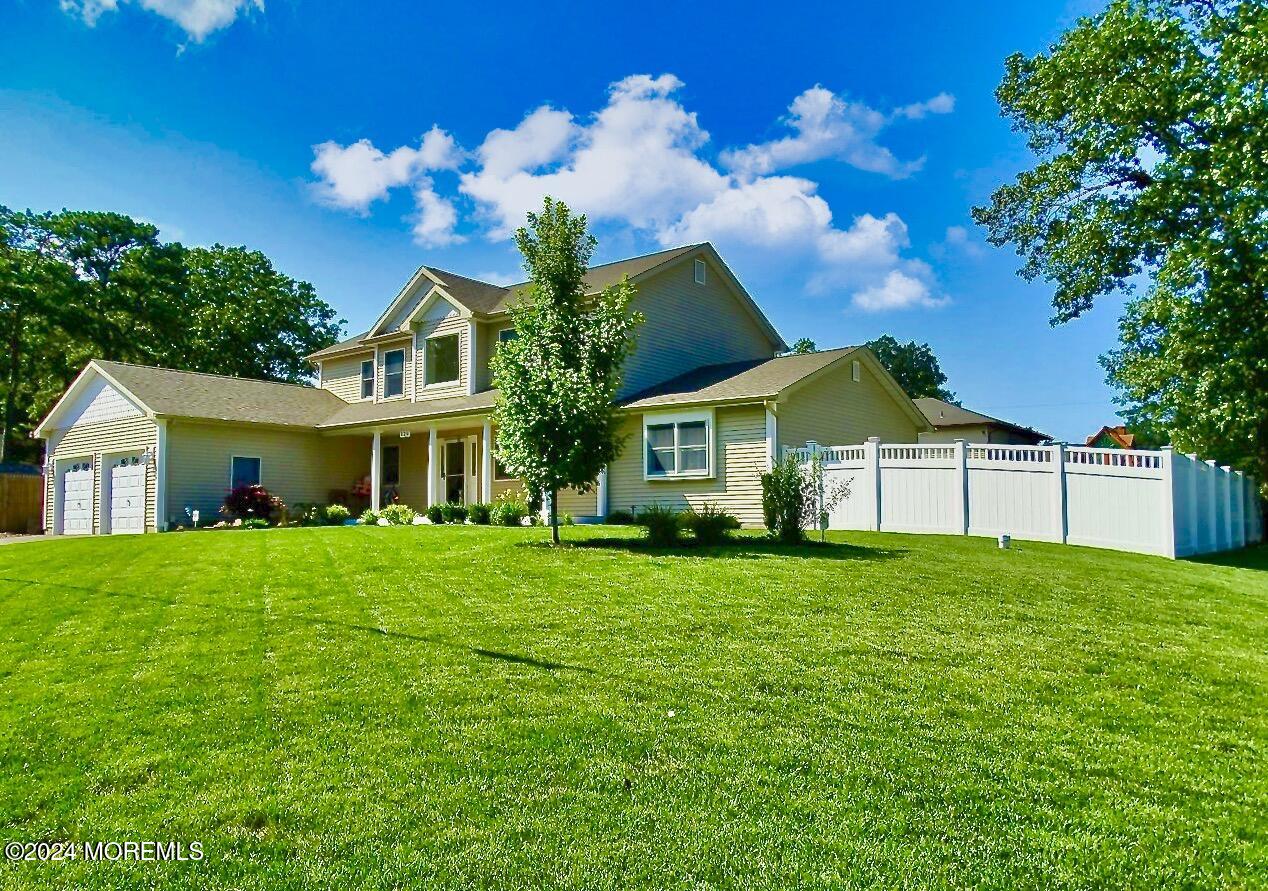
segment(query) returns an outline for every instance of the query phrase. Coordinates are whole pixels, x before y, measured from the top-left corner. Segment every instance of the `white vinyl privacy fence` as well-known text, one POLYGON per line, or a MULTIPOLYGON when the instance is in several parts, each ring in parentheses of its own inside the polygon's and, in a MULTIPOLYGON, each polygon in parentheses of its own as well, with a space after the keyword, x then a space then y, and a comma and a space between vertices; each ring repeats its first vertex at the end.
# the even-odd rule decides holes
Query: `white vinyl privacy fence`
POLYGON ((1007 534, 1015 538, 1069 543, 1175 557, 1229 550, 1262 540, 1262 516, 1255 484, 1242 473, 1165 448, 1159 451, 1098 449, 1060 445, 1032 446, 966 444, 883 444, 875 439, 859 445, 824 447, 812 442, 794 452, 803 462, 818 454, 824 462, 825 489, 849 481, 851 494, 832 509, 828 528, 992 536, 1007 534))

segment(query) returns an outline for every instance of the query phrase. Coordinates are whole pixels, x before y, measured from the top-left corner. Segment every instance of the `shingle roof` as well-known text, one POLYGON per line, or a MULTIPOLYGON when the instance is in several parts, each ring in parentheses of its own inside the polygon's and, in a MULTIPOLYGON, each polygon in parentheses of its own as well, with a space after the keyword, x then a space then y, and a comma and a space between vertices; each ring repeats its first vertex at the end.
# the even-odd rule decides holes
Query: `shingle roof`
POLYGON ((503 311, 510 292, 507 288, 474 279, 434 267, 429 266, 424 268, 444 284, 445 290, 453 297, 474 312, 488 315, 503 311))
POLYGON ((961 406, 931 397, 923 397, 912 400, 935 429, 941 428, 985 424, 995 425, 1044 438, 1050 438, 1045 434, 1027 427, 967 409, 961 406))
POLYGON ((200 419, 312 427, 346 403, 328 391, 307 386, 191 372, 101 360, 94 364, 156 414, 200 419))
POLYGON ((367 330, 350 338, 317 351, 309 355, 307 359, 319 359, 325 356, 337 353, 356 346, 369 336, 370 332, 367 330))
POLYGON ((381 403, 366 402, 349 404, 339 401, 340 407, 316 425, 324 429, 378 422, 408 421, 492 410, 499 392, 491 388, 473 395, 434 399, 418 402, 403 400, 381 403))
POLYGON ((795 383, 835 362, 858 348, 851 346, 807 354, 795 354, 759 360, 704 366, 635 394, 623 401, 622 406, 634 409, 738 400, 772 398, 795 383))

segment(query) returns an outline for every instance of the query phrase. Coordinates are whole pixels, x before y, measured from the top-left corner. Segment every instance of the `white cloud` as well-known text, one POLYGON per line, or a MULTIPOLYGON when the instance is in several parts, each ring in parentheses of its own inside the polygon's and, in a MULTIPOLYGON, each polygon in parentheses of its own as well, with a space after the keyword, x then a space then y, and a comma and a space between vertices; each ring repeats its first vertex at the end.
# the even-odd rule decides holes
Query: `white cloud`
POLYGON ((546 193, 599 221, 619 221, 641 229, 656 229, 673 224, 684 213, 728 187, 727 178, 696 154, 709 137, 691 114, 669 95, 682 85, 673 75, 635 75, 611 85, 608 104, 587 124, 563 126, 562 113, 543 108, 532 113, 512 131, 495 131, 498 140, 491 146, 486 142, 476 154, 482 163, 477 171, 462 174, 460 190, 478 203, 490 222, 490 238, 505 238, 524 221, 525 213, 538 207, 546 193))
POLYGON ((915 261, 906 269, 896 269, 889 271, 879 283, 855 292, 852 302, 855 306, 866 311, 886 311, 906 309, 917 307, 940 307, 948 302, 946 298, 936 296, 927 279, 927 267, 915 261))
POLYGON ((877 137, 897 117, 917 119, 931 113, 947 113, 954 108, 954 97, 943 93, 926 102, 905 106, 889 116, 858 102, 850 102, 818 84, 796 97, 790 105, 786 123, 793 133, 779 139, 723 152, 720 159, 728 168, 745 177, 765 175, 797 165, 834 157, 862 170, 886 175, 896 179, 905 178, 921 168, 924 158, 901 163, 890 150, 877 143, 877 137))
MULTIPOLYGON (((385 154, 365 138, 345 146, 330 141, 314 146, 314 159, 310 168, 321 178, 316 187, 318 199, 327 205, 355 211, 363 216, 374 201, 386 198, 392 188, 416 182, 427 171, 454 169, 461 163, 462 156, 451 136, 435 126, 422 137, 418 148, 403 146, 385 154)), ((416 197, 421 194, 435 196, 428 178, 424 188, 415 190, 416 197)))
POLYGON ((473 277, 477 280, 500 286, 506 286, 519 283, 525 280, 525 276, 522 272, 515 274, 510 274, 491 271, 486 271, 477 274, 473 277))
MULTIPOLYGON (((384 153, 366 139, 346 146, 328 142, 314 147, 313 171, 319 176, 318 194, 325 203, 361 213, 398 186, 412 188, 415 201, 414 236, 421 245, 445 245, 460 241, 455 201, 440 194, 429 171, 458 169, 458 193, 472 202, 486 238, 506 240, 548 194, 598 223, 622 227, 638 237, 668 245, 709 240, 726 250, 740 250, 792 269, 808 292, 853 294, 855 305, 868 309, 932 306, 940 303, 932 270, 903 253, 911 247, 907 226, 897 214, 861 213, 841 227, 812 179, 772 173, 795 163, 830 157, 894 177, 908 174, 918 162, 900 162, 874 139, 896 116, 913 119, 949 110, 954 101, 945 94, 887 115, 841 99, 821 86, 805 91, 789 106, 794 136, 722 154, 722 168, 705 155, 709 135, 675 95, 684 85, 674 75, 633 75, 610 85, 606 105, 585 119, 546 104, 534 109, 512 128, 491 130, 473 153, 464 157, 447 134, 434 127, 417 150, 407 146, 384 153)), ((486 274, 485 280, 511 280, 486 274)))
POLYGON ((930 253, 939 258, 946 258, 957 254, 970 258, 976 259, 981 257, 986 253, 983 245, 975 239, 966 227, 957 225, 947 227, 942 241, 930 247, 930 253))
POLYGON ((901 107, 894 112, 894 117, 915 120, 919 120, 930 114, 947 114, 953 112, 955 107, 955 99, 953 95, 943 92, 928 100, 901 107))
MULTIPOLYGON (((254 9, 263 12, 264 6, 263 0, 135 0, 140 7, 172 22, 182 29, 193 41, 200 42, 208 35, 233 23, 240 13, 254 9)), ((103 14, 116 11, 122 3, 127 3, 131 0, 60 0, 61 9, 78 17, 92 27, 103 14)))

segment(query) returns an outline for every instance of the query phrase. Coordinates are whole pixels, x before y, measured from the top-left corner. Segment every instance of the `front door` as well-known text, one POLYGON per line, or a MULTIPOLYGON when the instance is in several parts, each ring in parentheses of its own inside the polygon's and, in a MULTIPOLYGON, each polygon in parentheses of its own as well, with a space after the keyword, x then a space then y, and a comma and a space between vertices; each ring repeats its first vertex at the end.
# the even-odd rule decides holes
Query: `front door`
POLYGON ((450 503, 464 504, 466 500, 465 496, 466 482, 466 449, 464 439, 446 441, 444 445, 443 480, 445 500, 450 503))

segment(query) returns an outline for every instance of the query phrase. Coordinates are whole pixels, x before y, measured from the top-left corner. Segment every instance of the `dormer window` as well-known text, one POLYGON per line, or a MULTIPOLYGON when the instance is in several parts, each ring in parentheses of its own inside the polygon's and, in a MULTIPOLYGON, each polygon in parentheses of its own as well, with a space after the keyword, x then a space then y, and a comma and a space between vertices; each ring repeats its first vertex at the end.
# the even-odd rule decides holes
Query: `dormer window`
POLYGON ((694 263, 694 282, 703 286, 706 282, 706 263, 701 259, 696 259, 694 263))
POLYGON ((498 340, 499 344, 503 344, 518 338, 518 333, 514 327, 502 328, 498 333, 498 340))
POLYGON ((370 359, 361 362, 360 379, 361 383, 360 388, 360 395, 362 399, 370 399, 374 397, 375 374, 374 361, 370 359))
POLYGON ((404 393, 404 377, 405 353, 404 349, 390 350, 384 354, 384 398, 401 397, 404 393))

